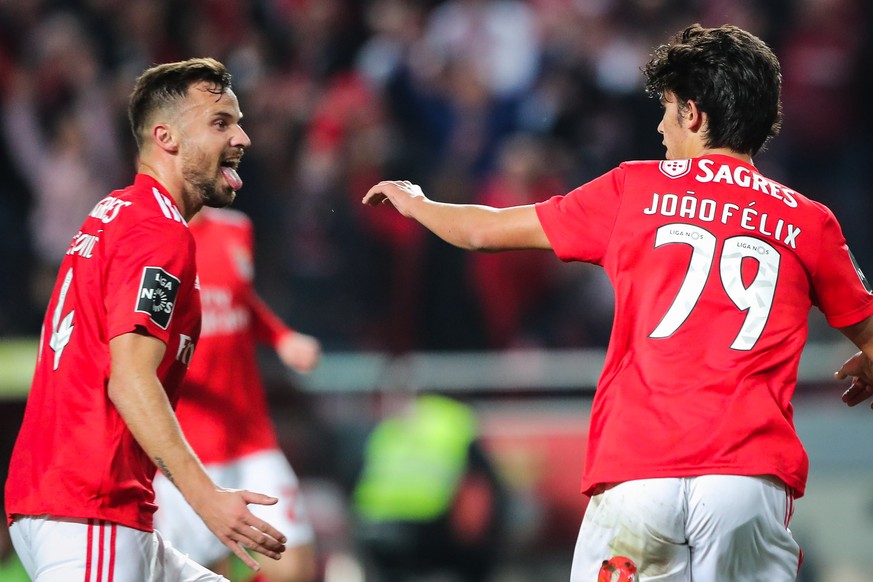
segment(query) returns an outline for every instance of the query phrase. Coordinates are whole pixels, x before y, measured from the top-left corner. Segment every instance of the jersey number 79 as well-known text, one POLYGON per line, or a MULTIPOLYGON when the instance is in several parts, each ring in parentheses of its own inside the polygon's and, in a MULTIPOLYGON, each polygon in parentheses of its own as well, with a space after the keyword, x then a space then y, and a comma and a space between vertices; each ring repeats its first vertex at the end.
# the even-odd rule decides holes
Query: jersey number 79
MULTIPOLYGON (((747 312, 743 323, 730 347, 737 350, 747 351, 752 349, 762 333, 772 308, 781 257, 777 249, 770 244, 755 237, 739 235, 725 239, 718 262, 719 273, 724 290, 738 310, 747 312), (743 282, 742 266, 744 257, 758 261, 758 271, 747 287, 743 282)), ((666 338, 673 334, 688 318, 702 294, 714 262, 718 239, 710 232, 696 225, 673 223, 659 227, 656 236, 655 248, 668 244, 686 244, 692 248, 689 264, 683 281, 670 307, 649 337, 654 338, 666 338)))

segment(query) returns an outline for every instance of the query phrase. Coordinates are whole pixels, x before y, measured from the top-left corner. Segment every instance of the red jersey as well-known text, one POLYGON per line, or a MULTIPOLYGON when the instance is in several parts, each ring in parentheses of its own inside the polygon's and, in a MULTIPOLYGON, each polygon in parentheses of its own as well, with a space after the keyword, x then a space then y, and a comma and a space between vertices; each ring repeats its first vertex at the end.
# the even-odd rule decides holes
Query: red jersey
POLYGON ((200 297, 197 289, 193 239, 173 200, 156 180, 145 175, 137 175, 133 186, 112 193, 95 206, 72 241, 63 260, 43 324, 35 372, 22 425, 11 459, 5 493, 7 519, 11 522, 14 514, 102 519, 150 532, 155 505, 152 482, 156 467, 135 440, 107 394, 110 366, 109 340, 139 328, 164 342, 168 348, 156 374, 173 402, 200 332, 200 297))
POLYGON ((253 230, 250 220, 239 211, 204 209, 190 225, 195 241, 203 310, 202 331, 196 354, 192 360, 177 409, 177 416, 189 443, 204 463, 222 463, 256 451, 279 447, 269 414, 256 354, 256 339, 274 348, 282 335, 291 331, 260 301, 253 288, 253 230))
POLYGON ((583 490, 591 494, 599 484, 646 478, 694 476, 708 474, 775 475, 802 496, 808 472, 808 458, 795 431, 790 400, 795 390, 800 353, 806 342, 809 310, 816 304, 834 328, 856 324, 873 313, 873 297, 852 258, 836 219, 828 208, 766 178, 752 166, 729 156, 713 155, 694 159, 627 163, 565 195, 537 204, 538 217, 559 259, 583 261, 603 266, 615 289, 615 313, 612 334, 592 408, 583 490))

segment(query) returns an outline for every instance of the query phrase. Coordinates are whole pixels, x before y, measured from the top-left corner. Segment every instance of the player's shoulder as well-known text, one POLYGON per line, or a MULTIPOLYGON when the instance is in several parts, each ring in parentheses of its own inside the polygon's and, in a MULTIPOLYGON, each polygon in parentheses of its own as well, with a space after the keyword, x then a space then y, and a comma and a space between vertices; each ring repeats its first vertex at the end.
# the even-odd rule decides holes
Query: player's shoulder
POLYGON ((686 158, 682 159, 658 160, 629 160, 622 163, 618 169, 628 174, 636 175, 657 176, 672 179, 680 178, 689 175, 695 167, 696 160, 692 158, 686 158))
POLYGON ((107 224, 111 222, 117 222, 131 228, 143 223, 155 221, 165 228, 172 229, 176 227, 187 229, 187 223, 173 200, 154 179, 142 175, 138 175, 135 183, 123 188, 112 192, 99 202, 94 207, 89 215, 107 224))

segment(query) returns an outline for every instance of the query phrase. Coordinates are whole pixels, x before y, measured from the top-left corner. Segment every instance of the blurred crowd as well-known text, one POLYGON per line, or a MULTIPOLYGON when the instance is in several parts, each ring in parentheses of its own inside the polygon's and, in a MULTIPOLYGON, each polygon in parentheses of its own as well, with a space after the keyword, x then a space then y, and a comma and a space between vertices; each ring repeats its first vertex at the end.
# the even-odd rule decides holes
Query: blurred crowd
POLYGON ((244 115, 243 125, 253 141, 239 171, 245 183, 234 206, 252 216, 257 232, 258 290, 288 323, 321 339, 326 350, 468 350, 516 347, 584 347, 605 345, 612 319, 612 291, 598 268, 563 265, 551 254, 476 255, 455 250, 391 211, 361 207, 360 198, 381 178, 417 181, 434 199, 504 205, 533 202, 565 192, 628 159, 662 158, 658 102, 643 95, 640 70, 654 47, 688 23, 740 25, 766 39, 783 62, 785 129, 755 161, 768 175, 833 208, 861 266, 873 274, 873 244, 866 229, 873 215, 871 146, 873 119, 866 101, 873 68, 873 6, 859 0, 0 0, 0 257, 0 336, 36 334, 58 263, 86 213, 103 196, 133 179, 135 149, 126 120, 126 100, 136 75, 153 63, 210 55, 229 65, 244 115))

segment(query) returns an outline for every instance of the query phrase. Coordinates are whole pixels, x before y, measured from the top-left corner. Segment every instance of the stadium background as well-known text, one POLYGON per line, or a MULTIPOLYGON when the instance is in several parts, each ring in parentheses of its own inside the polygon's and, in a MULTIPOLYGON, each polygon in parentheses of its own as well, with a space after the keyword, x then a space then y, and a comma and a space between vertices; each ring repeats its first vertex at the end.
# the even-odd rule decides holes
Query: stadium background
MULTIPOLYGON (((431 387, 470 401, 480 410, 484 435, 515 496, 511 541, 514 557, 506 579, 564 580, 583 500, 576 492, 590 393, 611 323, 611 292, 599 269, 561 263, 547 254, 475 255, 457 251, 392 213, 360 207, 365 188, 381 178, 410 178, 441 200, 514 204, 562 193, 627 159, 662 157, 656 103, 642 95, 639 70, 653 46, 689 22, 740 24, 770 42, 783 64, 785 129, 755 161, 765 173, 832 207, 863 270, 873 271, 871 175, 873 120, 868 102, 873 66, 873 6, 859 0, 0 0, 0 380, 3 445, 14 437, 32 361, 28 359, 58 262, 84 214, 104 195, 132 178, 134 147, 126 122, 126 98, 136 75, 152 63, 209 54, 229 64, 253 144, 239 171, 245 183, 235 206, 251 215, 257 229, 258 290, 288 323, 321 339, 327 353, 320 371, 307 379, 286 375, 270 354, 263 354, 274 410, 287 453, 309 485, 324 549, 346 549, 345 496, 358 454, 355 445, 379 415, 382 392, 431 387)), ((842 410, 830 373, 851 350, 815 316, 796 403, 798 428, 813 458, 808 496, 798 502, 793 529, 807 554, 804 580, 868 580, 873 569, 873 451, 873 418, 869 409, 842 410)))

